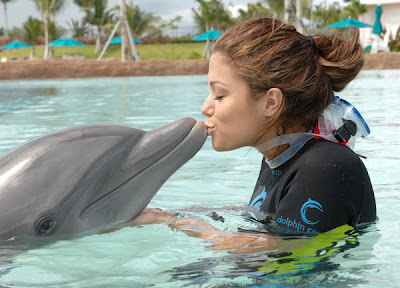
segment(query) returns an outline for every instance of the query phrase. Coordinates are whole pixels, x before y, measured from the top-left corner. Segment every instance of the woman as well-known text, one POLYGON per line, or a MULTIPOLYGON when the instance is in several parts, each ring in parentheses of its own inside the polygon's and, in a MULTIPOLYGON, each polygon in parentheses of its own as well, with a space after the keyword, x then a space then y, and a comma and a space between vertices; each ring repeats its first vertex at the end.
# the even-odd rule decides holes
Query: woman
MULTIPOLYGON (((297 32, 293 26, 268 18, 258 18, 241 23, 226 31, 215 44, 210 62, 208 77, 210 93, 201 110, 207 118, 205 122, 215 151, 227 151, 246 146, 256 147, 264 155, 260 173, 249 206, 260 212, 255 220, 266 225, 267 230, 280 233, 320 233, 347 224, 353 227, 376 220, 376 211, 373 191, 367 171, 358 155, 345 145, 351 137, 366 127, 354 127, 359 118, 352 121, 344 120, 338 112, 329 118, 325 111, 344 108, 348 103, 334 98, 334 93, 343 90, 358 74, 363 64, 362 53, 357 29, 347 40, 343 35, 325 35, 305 36, 297 32), (324 134, 318 130, 332 124, 335 129, 324 134), (341 123, 335 127, 332 122, 341 123)), ((184 218, 173 222, 171 226, 193 236, 209 239, 221 246, 237 247, 260 238, 252 234, 222 232, 198 219, 184 218)))

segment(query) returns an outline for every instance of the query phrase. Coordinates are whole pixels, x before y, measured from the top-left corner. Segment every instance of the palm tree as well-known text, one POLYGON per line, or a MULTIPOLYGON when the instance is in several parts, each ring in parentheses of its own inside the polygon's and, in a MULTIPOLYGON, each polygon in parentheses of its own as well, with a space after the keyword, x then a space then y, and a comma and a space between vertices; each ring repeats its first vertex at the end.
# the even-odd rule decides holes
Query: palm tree
POLYGON ((37 8, 40 12, 43 18, 44 23, 45 43, 45 47, 44 54, 43 58, 46 59, 48 58, 48 54, 49 48, 48 44, 49 42, 49 33, 50 15, 54 15, 61 10, 64 4, 64 0, 33 0, 37 8))
POLYGON ((297 31, 301 33, 305 33, 305 28, 302 20, 303 18, 303 4, 302 0, 296 0, 296 27, 297 31))
POLYGON ((341 20, 341 16, 342 10, 340 5, 338 2, 334 2, 327 7, 323 4, 320 4, 315 6, 314 17, 316 21, 317 26, 320 28, 326 27, 325 26, 341 20))
POLYGON ((274 17, 279 19, 283 19, 284 14, 285 10, 285 0, 264 0, 264 1, 272 12, 274 12, 274 17))
POLYGON ((74 0, 74 3, 80 7, 80 8, 85 9, 90 9, 90 8, 92 5, 93 4, 93 0, 74 0))
MULTIPOLYGON (((223 3, 219 0, 212 0, 208 1, 202 0, 195 0, 200 5, 197 10, 193 8, 192 9, 194 16, 195 21, 202 32, 207 31, 211 29, 225 30, 228 26, 233 24, 233 21, 228 10, 225 7, 223 3)), ((209 57, 209 53, 210 41, 211 40, 207 39, 205 49, 203 53, 203 58, 207 53, 207 58, 209 57)))
POLYGON ((160 21, 160 17, 156 16, 151 13, 146 12, 140 9, 139 5, 134 5, 133 1, 131 0, 126 6, 126 16, 133 35, 138 37, 142 35, 151 25, 153 23, 160 21))
POLYGON ((4 35, 5 35, 7 39, 9 35, 8 34, 8 26, 7 9, 7 3, 14 1, 15 0, 1 0, 2 4, 3 2, 4 18, 4 35))
POLYGON ((73 33, 73 37, 82 37, 86 35, 88 31, 87 27, 83 20, 81 23, 77 20, 71 19, 69 23, 68 24, 70 28, 70 29, 73 33))
POLYGON ((208 1, 202 0, 195 0, 200 5, 197 10, 192 7, 192 11, 194 15, 194 19, 202 33, 211 29, 216 29, 223 30, 233 23, 230 14, 228 10, 220 0, 212 0, 208 1))
POLYGON ((34 43, 38 40, 36 39, 41 36, 43 32, 43 22, 38 19, 34 18, 30 16, 27 21, 23 22, 23 27, 25 36, 24 38, 29 41, 28 42, 34 43))
POLYGON ((268 8, 264 7, 262 3, 260 2, 256 2, 258 3, 250 4, 252 3, 247 4, 247 11, 242 9, 238 9, 239 17, 237 18, 237 22, 241 22, 250 19, 260 17, 272 17, 273 13, 268 8))
POLYGON ((368 11, 367 10, 366 5, 362 4, 361 4, 359 0, 346 0, 343 2, 348 3, 350 3, 345 7, 343 8, 342 13, 342 18, 346 18, 350 17, 353 18, 357 18, 359 15, 364 13, 368 11))
POLYGON ((86 10, 85 22, 90 24, 96 26, 98 30, 98 33, 96 43, 95 53, 99 53, 101 50, 101 36, 105 25, 113 22, 113 9, 106 10, 108 0, 93 0, 92 6, 88 9, 84 9, 86 10))
POLYGON ((290 24, 292 24, 295 17, 294 13, 292 0, 284 0, 284 21, 290 24))
MULTIPOLYGON (((74 0, 74 3, 80 7, 81 9, 81 10, 85 11, 90 10, 93 4, 93 0, 74 0)), ((87 31, 88 33, 88 37, 91 38, 93 34, 91 27, 89 27, 87 31)), ((84 20, 83 22, 84 24, 82 25, 86 25, 88 23, 84 23, 84 20)))

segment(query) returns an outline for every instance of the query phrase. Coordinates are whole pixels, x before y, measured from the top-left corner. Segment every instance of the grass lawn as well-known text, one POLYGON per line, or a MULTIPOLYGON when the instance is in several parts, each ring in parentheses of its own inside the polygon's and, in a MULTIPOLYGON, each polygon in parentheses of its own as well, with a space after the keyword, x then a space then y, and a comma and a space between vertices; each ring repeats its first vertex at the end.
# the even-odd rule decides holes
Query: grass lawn
MULTIPOLYGON (((195 42, 193 43, 167 44, 137 44, 136 46, 141 60, 181 60, 201 58, 205 44, 204 42, 195 42)), ((94 53, 95 47, 94 45, 87 46, 67 47, 54 47, 54 58, 61 59, 64 54, 73 55, 83 55, 87 59, 97 59, 101 53, 96 54, 94 53)), ((29 57, 33 48, 25 48, 23 49, 3 50, 0 54, 0 59, 6 56, 8 61, 12 60, 12 58, 23 59, 29 57)), ((121 45, 110 45, 103 57, 103 59, 108 58, 114 58, 120 61, 121 57, 121 45)), ((43 58, 44 46, 35 46, 34 49, 36 58, 43 58)))

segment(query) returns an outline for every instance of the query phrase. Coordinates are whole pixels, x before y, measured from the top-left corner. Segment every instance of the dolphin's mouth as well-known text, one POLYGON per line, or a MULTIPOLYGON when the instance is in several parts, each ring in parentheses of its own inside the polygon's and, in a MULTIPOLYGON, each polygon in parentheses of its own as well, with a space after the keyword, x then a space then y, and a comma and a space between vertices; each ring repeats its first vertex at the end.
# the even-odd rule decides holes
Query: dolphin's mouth
MULTIPOLYGON (((195 155, 202 147, 207 137, 207 130, 204 122, 198 121, 191 118, 184 118, 164 127, 150 132, 149 138, 146 136, 143 140, 147 146, 145 150, 133 149, 121 169, 128 169, 137 163, 139 163, 133 173, 119 185, 111 189, 100 197, 91 201, 81 213, 81 217, 88 217, 92 214, 97 214, 101 210, 103 215, 106 210, 109 215, 113 215, 112 208, 119 209, 109 203, 119 203, 120 194, 129 194, 133 197, 138 197, 133 192, 131 186, 132 182, 146 174, 158 171, 157 168, 162 165, 167 166, 162 173, 156 173, 159 178, 154 180, 158 185, 150 184, 158 189, 151 189, 143 193, 149 193, 148 197, 142 197, 132 204, 131 211, 127 212, 129 217, 122 219, 113 219, 116 220, 123 220, 117 222, 124 222, 129 221, 136 217, 145 208, 161 186, 172 174, 195 155), (156 135, 164 140, 164 145, 150 145, 155 142, 159 144, 159 138, 156 142, 156 135), (178 131, 180 125, 184 125, 187 131, 178 131), (187 129, 189 124, 191 129, 187 129)), ((126 206, 126 202, 120 204, 126 206)))

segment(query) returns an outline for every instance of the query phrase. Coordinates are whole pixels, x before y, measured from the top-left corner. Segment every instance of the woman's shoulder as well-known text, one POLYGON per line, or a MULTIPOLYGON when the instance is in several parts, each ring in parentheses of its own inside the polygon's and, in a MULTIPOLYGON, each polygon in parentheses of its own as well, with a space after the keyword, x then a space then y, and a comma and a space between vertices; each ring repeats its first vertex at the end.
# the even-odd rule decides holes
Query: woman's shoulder
POLYGON ((304 161, 309 165, 313 164, 336 165, 343 168, 344 165, 360 165, 361 160, 358 154, 357 154, 347 146, 342 145, 323 139, 313 139, 306 144, 304 148, 300 151, 299 160, 304 161))

